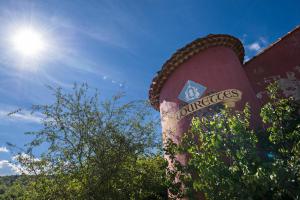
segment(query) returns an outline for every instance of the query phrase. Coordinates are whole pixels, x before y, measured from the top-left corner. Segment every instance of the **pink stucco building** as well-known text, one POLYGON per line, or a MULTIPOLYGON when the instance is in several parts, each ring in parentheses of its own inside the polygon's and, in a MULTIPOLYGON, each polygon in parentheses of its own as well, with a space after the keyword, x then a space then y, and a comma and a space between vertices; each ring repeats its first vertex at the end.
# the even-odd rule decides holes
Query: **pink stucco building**
POLYGON ((180 49, 172 55, 170 59, 163 64, 162 68, 153 79, 149 92, 149 98, 153 107, 161 113, 163 134, 164 138, 169 137, 170 130, 175 131, 174 139, 181 136, 187 129, 190 122, 191 116, 187 116, 178 121, 170 119, 168 114, 177 112, 186 104, 179 99, 178 96, 189 79, 206 87, 205 93, 201 94, 201 98, 213 93, 228 89, 236 89, 242 92, 242 97, 240 101, 236 102, 235 109, 241 109, 247 101, 250 105, 254 116, 257 115, 261 104, 266 101, 265 87, 271 82, 277 80, 285 96, 294 96, 296 100, 300 99, 300 26, 296 28, 284 36, 254 57, 246 62, 244 62, 244 48, 240 40, 230 35, 218 34, 211 34, 203 38, 199 38, 180 49))
MULTIPOLYGON (((230 35, 218 34, 211 34, 203 38, 199 38, 180 49, 172 55, 170 59, 163 64, 162 68, 153 79, 149 92, 149 98, 153 107, 161 113, 161 118, 163 134, 163 140, 170 138, 176 142, 188 128, 193 114, 200 115, 206 112, 212 112, 211 108, 217 105, 217 100, 211 97, 199 104, 187 108, 187 103, 180 100, 179 96, 188 81, 192 81, 206 88, 204 92, 199 95, 197 99, 205 98, 211 94, 216 94, 224 100, 225 96, 230 94, 225 92, 224 94, 218 94, 218 92, 230 89, 236 89, 242 93, 241 99, 235 102, 235 109, 241 109, 247 101, 251 106, 253 117, 252 122, 255 124, 258 117, 258 112, 261 105, 267 100, 266 97, 265 87, 270 83, 277 80, 285 96, 293 96, 296 100, 300 100, 300 26, 296 28, 284 36, 248 61, 244 62, 244 48, 240 40, 230 35), (176 120, 176 113, 180 113, 182 110, 184 117, 176 120), (209 105, 203 110, 203 104, 209 105), (183 110, 184 106, 188 109, 183 110)), ((187 162, 184 155, 178 158, 182 163, 187 162)))

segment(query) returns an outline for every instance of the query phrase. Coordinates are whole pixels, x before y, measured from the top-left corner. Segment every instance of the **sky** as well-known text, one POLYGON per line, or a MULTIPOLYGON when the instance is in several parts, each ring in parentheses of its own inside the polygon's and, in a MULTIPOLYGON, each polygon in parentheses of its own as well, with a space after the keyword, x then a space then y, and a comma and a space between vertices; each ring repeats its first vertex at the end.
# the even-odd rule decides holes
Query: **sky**
POLYGON ((197 38, 213 33, 230 34, 240 39, 244 45, 246 52, 245 61, 255 55, 300 24, 300 1, 244 0, 101 0, 9 0, 0 0, 0 169, 0 176, 19 173, 17 167, 9 161, 14 160, 13 154, 6 144, 8 142, 21 146, 30 140, 23 132, 38 130, 41 126, 39 114, 30 115, 30 107, 34 104, 45 104, 53 102, 53 98, 46 86, 61 87, 68 91, 75 82, 80 83, 88 83, 91 88, 97 88, 100 92, 102 98, 108 98, 120 91, 126 92, 126 100, 147 99, 149 86, 156 72, 160 70, 163 63, 178 49, 197 38), (28 58, 17 51, 13 39, 23 27, 31 27, 38 33, 43 40, 44 46, 38 55, 28 58), (21 112, 13 116, 7 116, 8 113, 22 107, 21 112))

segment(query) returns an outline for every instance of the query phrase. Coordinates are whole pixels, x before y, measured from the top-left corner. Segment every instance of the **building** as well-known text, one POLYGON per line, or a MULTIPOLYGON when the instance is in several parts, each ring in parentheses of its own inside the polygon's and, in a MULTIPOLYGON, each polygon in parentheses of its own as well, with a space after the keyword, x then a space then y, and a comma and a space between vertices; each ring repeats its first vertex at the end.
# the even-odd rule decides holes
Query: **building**
MULTIPOLYGON (((203 38, 197 39, 176 52, 163 64, 162 68, 153 79, 149 92, 149 98, 152 105, 156 110, 160 110, 163 134, 163 140, 170 138, 176 142, 189 127, 191 118, 194 114, 201 115, 209 113, 224 103, 237 109, 242 109, 247 101, 250 105, 252 110, 254 124, 258 117, 259 108, 266 100, 265 86, 274 81, 278 81, 284 96, 293 96, 296 100, 300 100, 300 28, 299 26, 284 36, 254 57, 246 62, 244 62, 244 47, 240 40, 230 35, 218 34, 210 34, 203 38)), ((185 162, 185 157, 180 157, 180 161, 185 162)))

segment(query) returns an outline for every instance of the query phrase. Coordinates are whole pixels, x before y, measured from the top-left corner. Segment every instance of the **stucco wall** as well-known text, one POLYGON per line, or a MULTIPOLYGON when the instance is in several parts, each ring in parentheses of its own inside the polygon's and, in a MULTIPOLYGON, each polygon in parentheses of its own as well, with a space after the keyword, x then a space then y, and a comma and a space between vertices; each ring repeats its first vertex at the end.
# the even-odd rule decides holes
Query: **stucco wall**
POLYGON ((260 54, 253 58, 245 64, 244 68, 250 82, 261 104, 267 100, 266 96, 265 87, 271 82, 275 81, 275 80, 279 81, 280 86, 285 96, 294 96, 298 100, 300 100, 300 28, 296 28, 295 30, 288 34, 280 40, 260 54))
POLYGON ((160 93, 160 110, 162 118, 162 125, 164 138, 169 135, 171 131, 175 131, 175 141, 186 131, 190 123, 190 118, 187 117, 178 122, 167 120, 165 118, 165 113, 171 112, 175 112, 179 109, 181 102, 177 97, 187 81, 188 79, 204 85, 207 89, 203 96, 204 96, 208 93, 232 88, 237 89, 243 92, 242 98, 243 99, 236 104, 236 108, 240 109, 244 106, 245 102, 249 102, 255 114, 256 113, 258 105, 257 99, 238 57, 234 51, 227 47, 223 47, 212 47, 194 56, 174 71, 165 83, 160 93))

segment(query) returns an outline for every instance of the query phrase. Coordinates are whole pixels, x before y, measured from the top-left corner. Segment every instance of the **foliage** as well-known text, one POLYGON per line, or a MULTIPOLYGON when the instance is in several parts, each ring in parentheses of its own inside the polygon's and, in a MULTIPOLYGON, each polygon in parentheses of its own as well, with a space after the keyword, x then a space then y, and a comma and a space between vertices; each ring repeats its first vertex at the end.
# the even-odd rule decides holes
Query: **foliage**
POLYGON ((122 103, 122 95, 115 96, 110 100, 100 102, 98 92, 92 96, 87 84, 80 85, 75 85, 72 92, 67 93, 60 89, 52 89, 55 97, 55 102, 48 105, 38 105, 33 107, 34 112, 39 112, 43 117, 43 126, 41 130, 27 133, 35 138, 26 146, 25 151, 21 152, 16 156, 23 169, 24 173, 32 175, 32 180, 27 186, 23 198, 28 199, 48 200, 71 199, 96 199, 166 199, 165 170, 165 162, 160 152, 156 135, 157 125, 156 120, 152 118, 150 107, 143 102, 122 103), (34 157, 34 152, 41 147, 47 149, 38 157, 34 157))
POLYGON ((273 84, 268 87, 270 101, 261 108, 261 124, 264 127, 254 130, 250 124, 251 118, 249 105, 242 111, 233 111, 227 108, 215 115, 202 118, 193 118, 190 130, 184 136, 180 145, 176 145, 170 139, 167 144, 166 151, 172 161, 173 167, 168 170, 168 176, 173 185, 169 191, 176 197, 188 196, 192 199, 202 191, 207 199, 300 199, 300 127, 299 106, 293 99, 280 98, 278 94, 278 88, 276 84, 273 84), (181 154, 186 152, 189 158, 188 163, 184 166, 176 160, 176 154, 181 154))
POLYGON ((16 175, 12 176, 6 176, 0 177, 0 200, 21 200, 25 192, 25 186, 28 182, 29 179, 28 178, 24 176, 19 176, 16 175))

